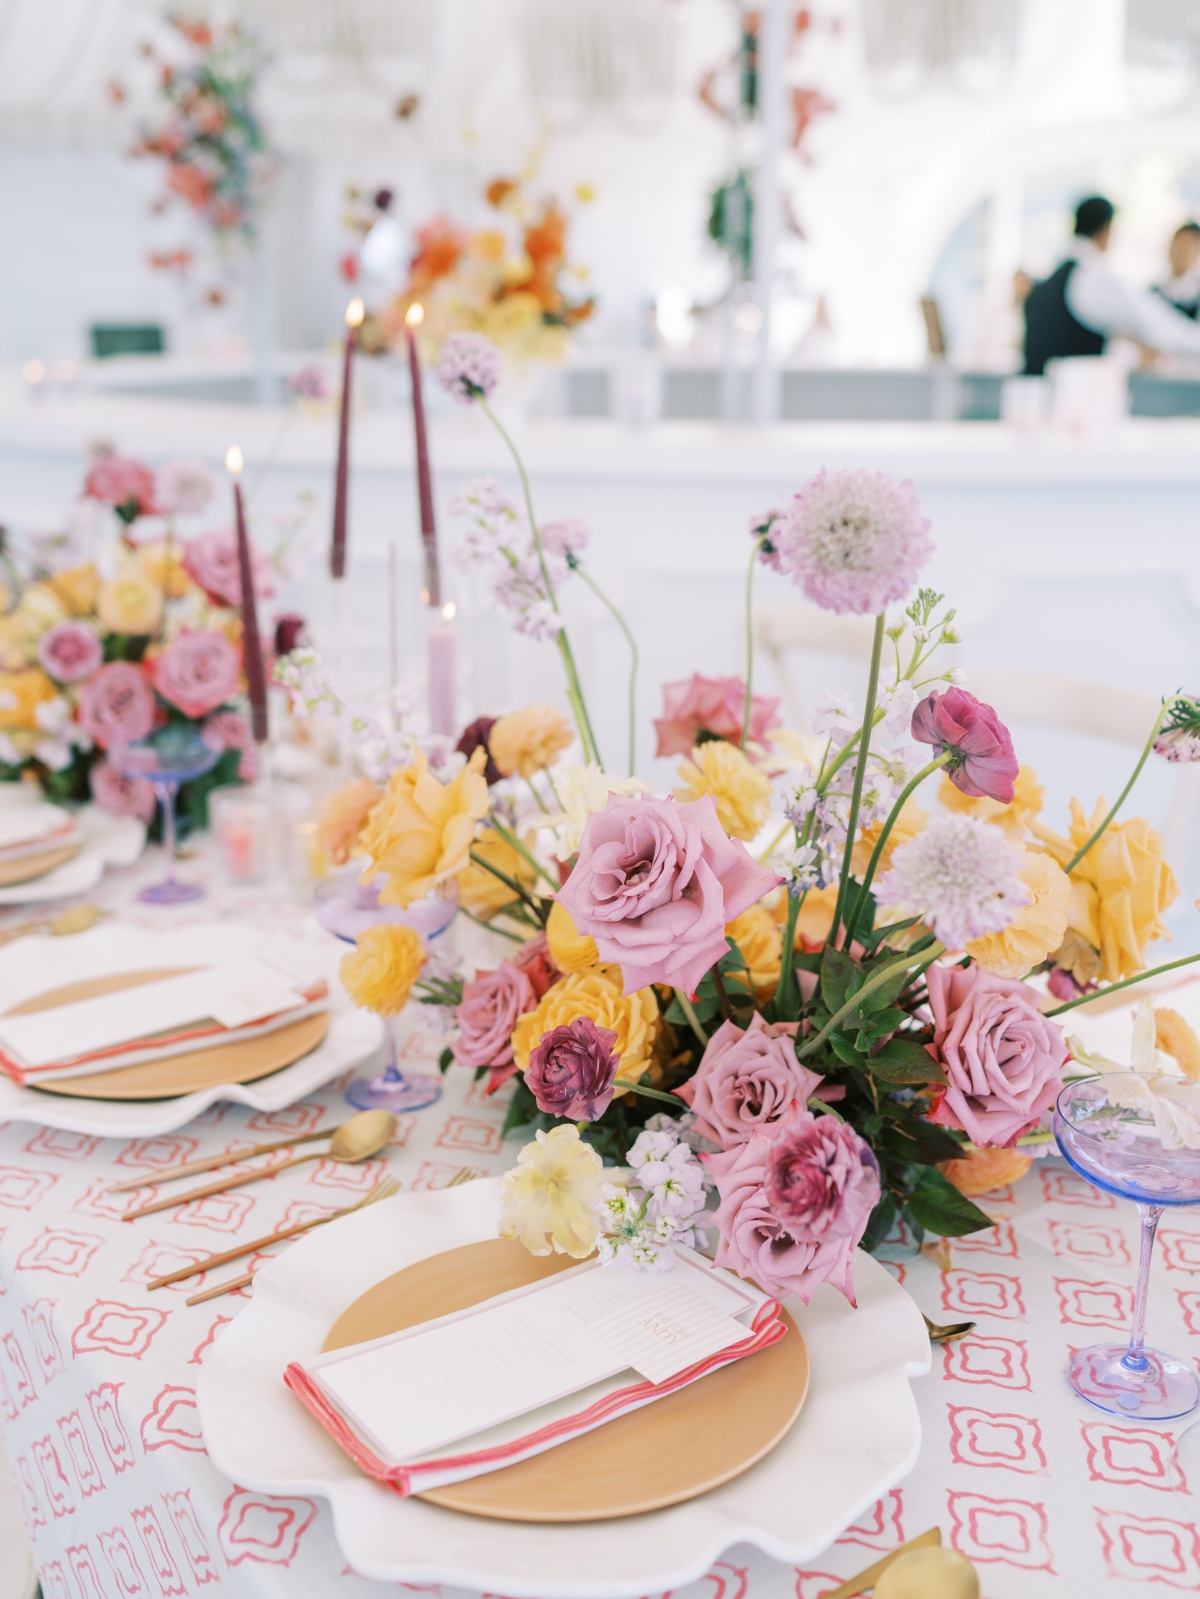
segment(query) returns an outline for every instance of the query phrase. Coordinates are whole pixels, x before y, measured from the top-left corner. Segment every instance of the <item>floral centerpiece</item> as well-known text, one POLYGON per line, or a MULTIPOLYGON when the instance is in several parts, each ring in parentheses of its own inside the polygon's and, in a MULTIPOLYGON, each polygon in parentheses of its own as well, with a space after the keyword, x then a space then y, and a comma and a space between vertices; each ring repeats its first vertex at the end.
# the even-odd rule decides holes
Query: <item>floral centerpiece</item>
MULTIPOLYGON (((356 861, 383 901, 405 907, 432 893, 457 893, 461 917, 487 924, 505 949, 485 968, 417 983, 418 997, 453 1010, 455 1030, 442 1062, 510 1095, 505 1129, 535 1133, 505 1182, 502 1230, 534 1249, 669 1265, 669 1243, 694 1237, 713 1189, 719 1261, 778 1296, 831 1282, 852 1299, 854 1250, 877 1247, 897 1221, 950 1238, 993 1225, 971 1196, 1021 1175, 1072 1064, 1060 1018, 1077 1005, 1145 978, 1177 885, 1149 822, 1117 816, 1152 749, 1181 760, 1200 750, 1200 699, 1169 696, 1116 805, 1074 806, 1063 834, 1042 820, 1043 790, 994 710, 971 694, 938 654, 959 639, 941 596, 917 584, 933 545, 913 487, 876 472, 823 472, 785 504, 753 519, 749 578, 765 562, 826 610, 874 616, 872 653, 861 705, 827 697, 808 737, 778 728, 778 702, 752 691, 752 628, 744 679, 697 677, 665 687, 657 753, 680 758, 672 793, 604 772, 559 598, 567 579, 591 582, 580 524, 539 524, 524 470, 520 508, 495 484, 476 485, 458 503, 469 524, 461 555, 519 630, 557 645, 574 723, 551 705, 533 705, 465 728, 457 759, 433 770, 419 739, 384 784, 361 780, 336 795, 322 827, 333 858, 356 861)), ((450 392, 488 412, 500 362, 479 334, 448 339, 439 371, 450 392)), ((1159 1011, 1158 1048, 1192 1068, 1200 1048, 1181 1018, 1159 1011)))
MULTIPOLYGON (((254 775, 254 749, 243 707, 240 590, 235 533, 225 528, 181 538, 176 523, 205 511, 215 489, 212 475, 202 463, 174 460, 157 471, 108 451, 95 454, 85 478, 82 510, 109 511, 119 533, 105 540, 96 560, 84 559, 79 532, 40 542, 24 575, 11 562, 0 617, 0 780, 34 781, 54 800, 92 799, 109 812, 153 820, 157 801, 147 779, 123 776, 110 753, 170 722, 197 724, 224 752, 210 774, 180 788, 179 808, 184 817, 203 823, 208 789, 254 775)), ((258 595, 273 592, 273 565, 256 550, 253 561, 258 595)))

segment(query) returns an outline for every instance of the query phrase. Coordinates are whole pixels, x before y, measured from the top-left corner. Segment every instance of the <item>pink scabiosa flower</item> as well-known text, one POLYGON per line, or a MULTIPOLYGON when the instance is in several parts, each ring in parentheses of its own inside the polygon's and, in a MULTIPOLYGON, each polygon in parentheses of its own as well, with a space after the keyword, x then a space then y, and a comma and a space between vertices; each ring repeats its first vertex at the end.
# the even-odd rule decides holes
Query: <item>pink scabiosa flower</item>
POLYGON ((913 709, 911 737, 951 756, 945 772, 953 785, 969 797, 990 798, 1002 804, 1012 804, 1019 766, 1010 735, 994 709, 960 687, 952 686, 941 693, 935 689, 913 709))
MULTIPOLYGON (((691 678, 663 685, 663 717, 654 719, 658 739, 657 756, 688 754, 704 735, 740 744, 745 705, 745 681, 737 676, 710 678, 698 673, 691 678)), ((749 742, 766 745, 768 732, 779 724, 779 700, 775 697, 754 694, 751 699, 749 742)))
POLYGON ((446 340, 436 370, 437 380, 446 391, 464 404, 489 398, 499 382, 502 372, 500 353, 490 339, 480 333, 460 332, 451 334, 446 340))
POLYGON ((854 1303, 853 1257, 881 1191, 878 1163, 868 1144, 848 1125, 831 1116, 814 1117, 798 1103, 781 1120, 755 1131, 749 1140, 724 1153, 705 1158, 722 1202, 713 1217, 720 1237, 715 1263, 756 1282, 765 1291, 779 1298, 795 1293, 807 1304, 818 1285, 828 1281, 854 1303))
POLYGON ((1190 763, 1200 760, 1200 695, 1180 694, 1175 700, 1164 718, 1162 728, 1154 744, 1155 752, 1171 763, 1190 763))
POLYGON ((1005 929, 1030 898, 1018 874, 1024 852, 995 827, 965 816, 936 816, 920 834, 894 851, 891 869, 877 881, 876 892, 881 905, 921 916, 950 950, 961 950, 968 940, 1005 929))
POLYGON ((68 620, 54 625, 41 638, 38 645, 38 656, 40 663, 50 677, 62 684, 77 683, 91 676, 100 667, 103 657, 102 645, 96 633, 83 622, 68 620))
POLYGON ((619 1064, 616 1032, 598 1026, 590 1017, 581 1016, 544 1034, 531 1052, 524 1079, 542 1112, 567 1120, 593 1122, 599 1120, 612 1102, 614 1082, 619 1064))
POLYGON ((215 478, 210 468, 201 461, 181 459, 166 463, 158 472, 155 483, 155 498, 158 509, 167 515, 193 515, 202 512, 210 502, 215 492, 215 478))
POLYGON ((818 606, 838 613, 877 614, 909 591, 933 547, 913 484, 880 472, 823 470, 796 495, 784 518, 772 528, 771 541, 779 551, 779 567, 818 606))

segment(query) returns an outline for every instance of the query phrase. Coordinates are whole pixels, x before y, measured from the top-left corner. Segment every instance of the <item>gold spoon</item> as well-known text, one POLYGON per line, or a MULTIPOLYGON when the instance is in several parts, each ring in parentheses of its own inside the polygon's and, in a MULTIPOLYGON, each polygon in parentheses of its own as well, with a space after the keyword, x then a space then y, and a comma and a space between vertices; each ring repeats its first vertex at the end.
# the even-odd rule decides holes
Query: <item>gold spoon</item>
POLYGON ((96 905, 85 903, 61 911, 50 920, 42 919, 25 923, 0 931, 0 944, 6 944, 24 936, 47 932, 56 937, 71 936, 88 930, 110 913, 96 905))
POLYGON ((311 1152, 291 1159, 273 1168, 262 1168, 155 1201, 125 1213, 122 1219, 126 1221, 245 1185, 265 1177, 272 1177, 308 1161, 328 1158, 342 1163, 358 1163, 378 1154, 391 1139, 397 1124, 395 1114, 380 1110, 368 1110, 356 1113, 334 1132, 326 1151, 311 1152))

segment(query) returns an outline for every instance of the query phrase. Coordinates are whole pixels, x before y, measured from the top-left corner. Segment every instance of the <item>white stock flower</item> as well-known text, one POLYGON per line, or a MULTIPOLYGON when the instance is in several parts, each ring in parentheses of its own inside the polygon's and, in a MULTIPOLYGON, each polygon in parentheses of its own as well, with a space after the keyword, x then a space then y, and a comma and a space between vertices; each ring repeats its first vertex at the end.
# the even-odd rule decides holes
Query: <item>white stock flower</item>
POLYGON ((813 715, 813 732, 823 738, 827 738, 835 749, 841 749, 860 727, 850 697, 828 692, 818 704, 813 715))
POLYGON ((578 851, 583 831, 590 814, 606 809, 609 793, 634 796, 651 792, 651 785, 636 777, 612 779, 596 764, 562 763, 552 773, 553 787, 562 808, 557 814, 544 818, 545 824, 557 829, 556 858, 565 861, 578 851))

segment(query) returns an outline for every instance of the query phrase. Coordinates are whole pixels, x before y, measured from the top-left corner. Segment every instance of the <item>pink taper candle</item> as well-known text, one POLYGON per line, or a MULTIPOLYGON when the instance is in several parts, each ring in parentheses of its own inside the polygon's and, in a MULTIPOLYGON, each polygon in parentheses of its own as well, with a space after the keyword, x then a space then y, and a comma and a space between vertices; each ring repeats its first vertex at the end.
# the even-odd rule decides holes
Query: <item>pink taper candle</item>
POLYGON ((438 610, 429 607, 427 632, 429 687, 429 710, 430 728, 433 733, 453 737, 456 732, 456 641, 455 604, 450 600, 438 610))
POLYGON ((352 368, 356 331, 364 319, 365 311, 363 301, 356 297, 349 303, 345 315, 347 331, 345 340, 339 430, 339 439, 335 481, 333 526, 330 557, 331 576, 337 581, 345 576, 346 558, 349 452, 349 428, 352 380, 352 368))
POLYGON ((241 601, 243 659, 251 711, 251 728, 254 742, 264 744, 268 737, 268 716, 265 671, 258 624, 251 558, 240 480, 243 463, 242 451, 233 445, 227 453, 226 465, 233 479, 241 601))
POLYGON ((423 322, 424 310, 418 302, 408 308, 405 319, 410 372, 421 534, 423 546, 427 602, 438 610, 441 606, 440 576, 436 537, 436 526, 423 394, 421 368, 414 330, 423 322))

